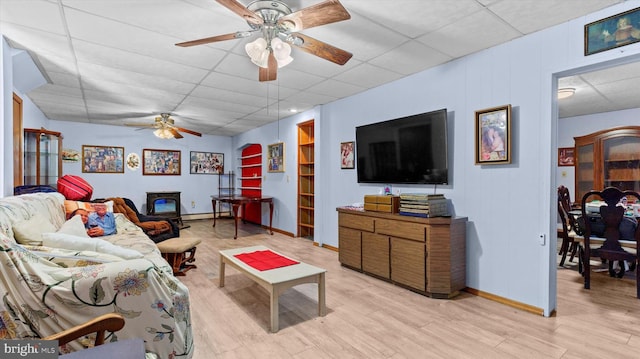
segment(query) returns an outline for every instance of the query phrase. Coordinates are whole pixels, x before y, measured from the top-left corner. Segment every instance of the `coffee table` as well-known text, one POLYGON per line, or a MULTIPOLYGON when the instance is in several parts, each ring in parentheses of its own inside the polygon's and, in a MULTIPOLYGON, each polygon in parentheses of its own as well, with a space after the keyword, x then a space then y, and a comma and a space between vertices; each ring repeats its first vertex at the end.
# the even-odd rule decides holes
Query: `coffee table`
POLYGON ((326 312, 325 295, 325 275, 327 270, 301 262, 297 264, 287 266, 263 271, 258 270, 252 267, 235 257, 236 254, 249 253, 256 251, 271 250, 267 247, 260 245, 256 246, 230 249, 220 251, 219 287, 224 287, 225 277, 225 265, 228 264, 247 276, 267 290, 270 294, 271 332, 277 332, 279 329, 279 311, 278 307, 279 303, 279 296, 288 289, 299 284, 310 283, 317 283, 318 287, 318 316, 325 316, 326 312))

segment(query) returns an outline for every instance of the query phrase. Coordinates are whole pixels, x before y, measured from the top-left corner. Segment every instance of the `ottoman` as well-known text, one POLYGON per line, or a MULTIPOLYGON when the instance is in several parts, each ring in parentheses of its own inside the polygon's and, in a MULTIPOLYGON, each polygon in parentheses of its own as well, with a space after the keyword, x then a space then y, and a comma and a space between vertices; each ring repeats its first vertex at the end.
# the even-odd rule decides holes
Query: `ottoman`
POLYGON ((174 275, 179 276, 183 276, 189 270, 197 266, 191 263, 195 261, 195 253, 197 244, 201 243, 201 239, 175 237, 156 244, 163 257, 172 267, 174 275))

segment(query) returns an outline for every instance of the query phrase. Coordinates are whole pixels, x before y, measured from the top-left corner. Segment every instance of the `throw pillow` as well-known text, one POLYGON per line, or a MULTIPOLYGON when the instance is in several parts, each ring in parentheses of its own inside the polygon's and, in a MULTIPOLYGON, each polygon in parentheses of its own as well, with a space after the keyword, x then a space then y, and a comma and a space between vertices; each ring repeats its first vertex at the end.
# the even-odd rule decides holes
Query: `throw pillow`
POLYGON ((70 219, 63 224, 60 229, 58 229, 57 233, 61 233, 66 234, 83 237, 89 237, 86 231, 84 224, 80 215, 75 215, 70 219))
POLYGON ((12 227, 14 233, 14 237, 17 242, 24 245, 33 245, 37 246, 42 244, 42 233, 51 232, 55 232, 56 229, 49 219, 43 215, 37 214, 29 219, 21 222, 15 223, 12 227))
POLYGON ((143 258, 143 255, 139 252, 131 249, 120 247, 102 239, 89 237, 83 237, 65 234, 63 233, 42 233, 42 244, 48 247, 68 249, 82 251, 91 251, 108 254, 127 259, 143 258))

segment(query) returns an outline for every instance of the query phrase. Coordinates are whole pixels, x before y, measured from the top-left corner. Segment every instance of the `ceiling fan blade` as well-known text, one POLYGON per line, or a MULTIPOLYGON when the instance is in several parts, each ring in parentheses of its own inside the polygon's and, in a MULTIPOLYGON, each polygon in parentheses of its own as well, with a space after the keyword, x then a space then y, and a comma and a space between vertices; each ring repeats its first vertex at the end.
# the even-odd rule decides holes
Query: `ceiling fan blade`
POLYGON ((351 16, 338 0, 328 0, 305 8, 282 17, 278 20, 278 24, 284 26, 290 31, 298 31, 318 26, 350 19, 351 16))
POLYGON ((123 125, 127 126, 138 127, 156 127, 156 125, 155 124, 151 124, 147 123, 146 124, 130 123, 126 123, 123 125))
POLYGON ((202 134, 198 132, 191 130, 179 127, 173 127, 178 131, 183 132, 200 137, 202 136, 202 134))
POLYGON ((171 127, 169 127, 168 130, 173 134, 174 138, 179 139, 184 137, 175 129, 176 128, 171 127))
POLYGON ((215 0, 219 3, 240 16, 248 22, 253 24, 260 25, 264 23, 264 20, 257 14, 249 10, 242 4, 235 0, 215 0))
POLYGON ((297 46, 304 51, 340 65, 344 65, 353 55, 351 53, 328 44, 303 34, 295 33, 292 36, 303 42, 299 44, 300 41, 294 41, 293 45, 297 46))
POLYGON ((187 47, 204 44, 215 42, 223 41, 241 38, 247 37, 251 35, 251 31, 238 31, 238 32, 221 35, 210 37, 189 41, 174 44, 177 46, 183 47, 187 47))
POLYGON ((277 79, 277 61, 272 51, 269 53, 268 64, 268 68, 259 67, 259 82, 269 81, 273 81, 277 79))

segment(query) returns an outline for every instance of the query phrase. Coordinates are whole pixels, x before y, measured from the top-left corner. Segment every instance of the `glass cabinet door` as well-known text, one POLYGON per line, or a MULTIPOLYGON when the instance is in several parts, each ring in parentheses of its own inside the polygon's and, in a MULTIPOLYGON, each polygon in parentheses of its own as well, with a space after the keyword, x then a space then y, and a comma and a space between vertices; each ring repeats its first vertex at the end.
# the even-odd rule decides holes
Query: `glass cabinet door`
POLYGON ((594 189, 594 144, 592 143, 576 147, 576 196, 574 201, 578 202, 581 201, 583 195, 593 189, 594 189))
POLYGON ((61 159, 62 137, 60 133, 41 129, 24 129, 24 185, 48 185, 56 187, 58 178, 61 176, 61 159))
POLYGON ((603 170, 604 180, 603 187, 613 186, 622 190, 640 191, 640 138, 628 136, 608 138, 603 141, 603 170))

